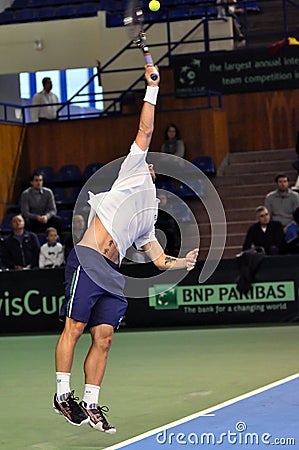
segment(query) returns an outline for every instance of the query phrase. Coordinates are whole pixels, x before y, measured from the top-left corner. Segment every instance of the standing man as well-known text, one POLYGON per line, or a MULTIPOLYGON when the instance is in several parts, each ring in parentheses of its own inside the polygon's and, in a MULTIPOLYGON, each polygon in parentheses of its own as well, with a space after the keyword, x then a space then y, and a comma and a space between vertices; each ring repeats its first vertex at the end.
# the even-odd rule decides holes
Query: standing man
POLYGON ((289 178, 284 174, 280 174, 275 177, 275 181, 277 185, 277 189, 267 194, 264 203, 270 215, 270 219, 272 220, 281 222, 284 228, 291 222, 293 217, 293 213, 298 206, 299 208, 299 196, 297 192, 292 191, 289 187, 289 178))
POLYGON ((52 81, 50 77, 45 77, 42 81, 43 86, 43 90, 33 96, 32 102, 33 108, 31 108, 31 116, 33 122, 45 122, 57 119, 57 113, 59 100, 57 96, 52 92, 52 81))
POLYGON ((253 247, 262 247, 267 255, 273 255, 282 253, 285 244, 283 228, 281 223, 277 221, 271 221, 267 208, 263 206, 256 207, 256 216, 257 222, 249 227, 243 246, 243 251, 248 250, 253 247))
POLYGON ((52 227, 56 228, 58 234, 61 238, 62 228, 62 220, 57 214, 57 210, 53 193, 51 189, 43 187, 43 178, 42 174, 38 172, 34 172, 31 178, 31 186, 21 194, 21 211, 24 218, 25 218, 27 229, 36 233, 45 232, 47 228, 52 227))
POLYGON ((65 319, 65 326, 56 346, 56 370, 57 392, 54 397, 54 409, 65 417, 69 423, 79 426, 86 423, 97 430, 112 434, 116 432, 115 427, 109 424, 104 414, 105 410, 98 405, 98 399, 114 331, 118 326, 127 308, 127 302, 123 294, 124 278, 117 270, 128 248, 134 243, 138 250, 143 250, 160 270, 184 269, 188 271, 194 269, 199 249, 189 252, 185 258, 177 258, 166 255, 155 237, 155 221, 157 216, 158 202, 154 183, 155 175, 152 165, 146 163, 146 158, 154 127, 155 106, 159 88, 159 75, 156 67, 147 64, 145 72, 147 87, 139 122, 137 135, 128 155, 123 162, 116 180, 109 191, 95 195, 91 194, 89 202, 91 209, 88 222, 88 227, 82 239, 70 253, 66 267, 66 293, 60 316, 65 319), (70 378, 75 346, 86 327, 90 330, 92 342, 84 363, 85 385, 82 402, 78 404, 70 387, 70 378), (153 73, 158 74, 155 81, 150 78, 153 73))

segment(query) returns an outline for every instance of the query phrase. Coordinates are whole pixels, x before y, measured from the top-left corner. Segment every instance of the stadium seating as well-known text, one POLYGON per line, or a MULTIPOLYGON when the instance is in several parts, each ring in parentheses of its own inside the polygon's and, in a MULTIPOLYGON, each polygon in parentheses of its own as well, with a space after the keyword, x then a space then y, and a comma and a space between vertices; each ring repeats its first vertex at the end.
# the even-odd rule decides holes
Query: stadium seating
POLYGON ((193 159, 192 162, 195 166, 199 168, 202 172, 208 176, 212 176, 216 174, 216 169, 213 161, 211 157, 207 156, 200 156, 193 159))

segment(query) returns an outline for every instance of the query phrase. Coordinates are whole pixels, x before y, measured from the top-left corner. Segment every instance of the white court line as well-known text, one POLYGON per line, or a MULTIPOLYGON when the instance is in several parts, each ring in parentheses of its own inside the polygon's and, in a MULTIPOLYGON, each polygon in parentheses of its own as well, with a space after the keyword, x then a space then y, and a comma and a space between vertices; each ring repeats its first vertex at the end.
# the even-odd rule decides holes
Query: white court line
POLYGON ((257 389, 224 402, 194 414, 190 415, 178 420, 149 431, 139 435, 117 444, 106 448, 103 450, 116 450, 145 438, 149 437, 160 432, 164 430, 184 423, 199 417, 211 416, 215 416, 215 414, 210 414, 212 412, 231 405, 240 401, 261 393, 265 391, 283 384, 293 380, 299 377, 299 373, 295 374, 287 377, 257 389))

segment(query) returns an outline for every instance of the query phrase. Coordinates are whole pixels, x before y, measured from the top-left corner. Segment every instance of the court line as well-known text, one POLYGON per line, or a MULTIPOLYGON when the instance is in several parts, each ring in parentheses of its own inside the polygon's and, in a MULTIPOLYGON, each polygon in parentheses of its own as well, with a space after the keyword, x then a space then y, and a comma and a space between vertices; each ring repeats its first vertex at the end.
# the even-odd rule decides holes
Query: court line
POLYGON ((299 373, 297 373, 287 377, 264 386, 219 404, 194 414, 190 415, 178 420, 154 429, 119 443, 112 446, 107 447, 103 450, 116 450, 139 441, 139 440, 144 439, 160 432, 168 428, 174 427, 199 417, 208 417, 212 415, 211 413, 222 408, 229 406, 240 401, 251 397, 288 382, 293 380, 299 377, 299 373))

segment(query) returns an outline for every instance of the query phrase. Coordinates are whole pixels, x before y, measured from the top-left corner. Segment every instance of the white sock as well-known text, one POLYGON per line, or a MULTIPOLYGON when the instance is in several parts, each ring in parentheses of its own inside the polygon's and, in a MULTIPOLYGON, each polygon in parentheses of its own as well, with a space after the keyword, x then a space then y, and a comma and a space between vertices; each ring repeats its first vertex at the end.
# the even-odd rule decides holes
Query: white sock
POLYGON ((100 387, 95 385, 87 384, 85 384, 84 391, 83 400, 86 404, 88 409, 95 408, 98 406, 98 402, 100 387))
POLYGON ((57 398, 59 402, 61 402, 67 398, 71 391, 70 386, 70 378, 71 374, 69 373, 60 372, 56 372, 56 378, 57 394, 57 398))

